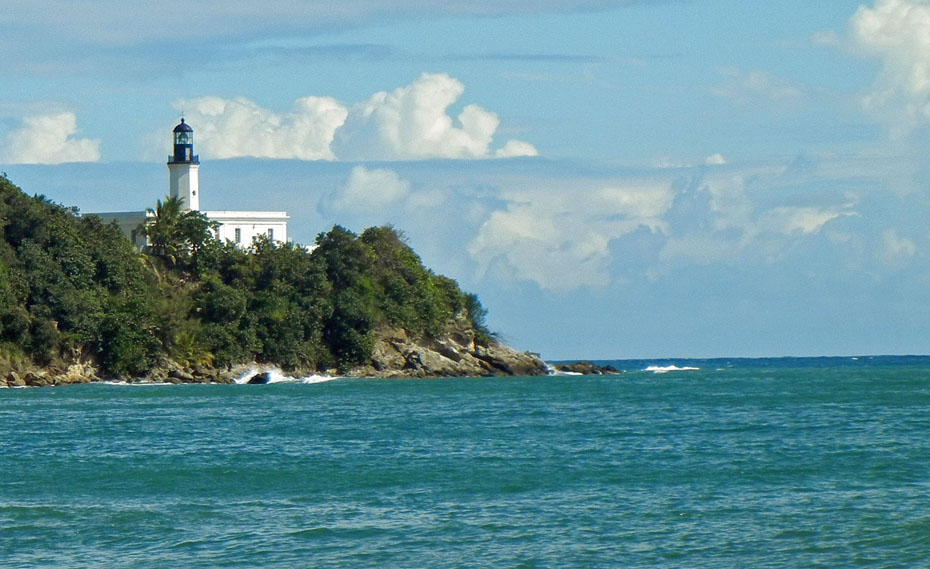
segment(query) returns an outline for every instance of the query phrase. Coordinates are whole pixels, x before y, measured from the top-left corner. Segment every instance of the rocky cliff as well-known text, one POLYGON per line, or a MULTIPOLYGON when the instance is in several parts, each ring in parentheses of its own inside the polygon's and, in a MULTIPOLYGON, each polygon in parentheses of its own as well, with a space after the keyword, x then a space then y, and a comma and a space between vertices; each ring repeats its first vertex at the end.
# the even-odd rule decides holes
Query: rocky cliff
POLYGON ((493 340, 486 345, 477 344, 474 331, 465 321, 460 320, 453 324, 446 335, 442 339, 426 338, 412 338, 404 330, 392 329, 380 329, 376 334, 377 339, 373 352, 370 365, 358 367, 350 372, 350 376, 361 377, 470 377, 493 376, 539 376, 548 374, 546 364, 536 354, 519 352, 499 342, 493 340))

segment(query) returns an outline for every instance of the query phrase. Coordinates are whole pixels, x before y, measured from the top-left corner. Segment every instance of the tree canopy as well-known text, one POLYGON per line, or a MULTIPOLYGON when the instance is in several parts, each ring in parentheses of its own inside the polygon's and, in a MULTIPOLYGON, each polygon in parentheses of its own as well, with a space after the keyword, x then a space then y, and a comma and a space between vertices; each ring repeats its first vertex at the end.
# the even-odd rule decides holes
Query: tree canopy
POLYGON ((378 327, 400 328, 415 336, 439 336, 455 317, 469 319, 479 339, 488 339, 483 310, 476 296, 463 293, 454 280, 430 272, 406 242, 402 233, 391 227, 372 227, 358 235, 338 225, 318 235, 313 248, 261 238, 246 249, 214 239, 215 226, 199 212, 183 211, 180 200, 170 198, 157 202, 144 229, 149 245, 140 253, 115 226, 38 196, 28 197, 4 176, 0 178, 0 358, 26 358, 43 365, 58 359, 82 357, 95 360, 104 372, 113 375, 140 375, 165 357, 183 365, 225 366, 252 361, 281 365, 284 369, 345 369, 369 361, 378 327))

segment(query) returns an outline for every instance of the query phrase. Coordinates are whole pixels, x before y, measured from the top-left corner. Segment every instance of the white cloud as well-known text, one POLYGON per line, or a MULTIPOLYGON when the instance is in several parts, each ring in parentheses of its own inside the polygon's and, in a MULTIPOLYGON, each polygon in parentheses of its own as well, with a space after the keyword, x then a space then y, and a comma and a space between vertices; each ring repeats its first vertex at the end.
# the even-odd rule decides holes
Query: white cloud
POLYGON ((503 148, 498 149, 495 153, 495 156, 502 158, 532 156, 538 156, 538 151, 532 144, 517 140, 509 140, 503 148))
POLYGON ((877 118, 888 124, 895 136, 906 135, 916 126, 930 118, 930 5, 923 1, 907 0, 878 0, 872 8, 861 6, 851 20, 851 42, 866 54, 881 60, 882 69, 870 92, 863 99, 866 108, 875 114, 877 118))
POLYGON ((708 175, 693 182, 684 190, 678 193, 673 206, 664 217, 669 229, 668 241, 662 249, 660 257, 664 262, 672 264, 692 263, 707 265, 716 263, 729 264, 742 264, 759 260, 770 262, 780 259, 783 251, 791 247, 794 242, 818 234, 828 223, 839 218, 857 216, 855 195, 842 194, 839 202, 819 206, 803 205, 767 205, 760 199, 765 193, 755 194, 758 188, 777 187, 797 181, 785 178, 785 168, 755 168, 708 175))
POLYGON ((858 216, 856 199, 846 193, 819 198, 826 202, 820 205, 794 205, 789 198, 775 199, 772 205, 765 203, 772 193, 795 181, 785 178, 785 168, 774 167, 709 170, 697 165, 688 171, 657 170, 646 178, 623 177, 612 183, 595 179, 549 185, 530 184, 509 186, 496 197, 504 202, 489 213, 466 249, 481 276, 508 280, 532 281, 546 290, 561 291, 590 287, 602 287, 634 277, 651 278, 686 266, 771 264, 785 260, 800 243, 812 242, 828 224, 840 218, 858 216))
POLYGON ((806 235, 818 232, 829 222, 840 217, 858 215, 850 209, 850 204, 836 208, 796 207, 777 207, 763 213, 758 222, 758 228, 762 231, 787 235, 806 235))
POLYGON ((210 158, 252 157, 309 160, 413 160, 435 158, 473 158, 535 156, 539 153, 532 144, 512 139, 501 148, 492 151, 491 146, 499 121, 497 115, 474 104, 465 106, 455 121, 446 111, 465 92, 462 83, 444 74, 423 74, 410 85, 387 92, 376 93, 369 100, 350 109, 332 98, 311 96, 299 98, 288 113, 280 113, 264 108, 245 98, 227 99, 211 96, 177 102, 174 107, 184 112, 188 123, 194 126, 197 148, 210 158))
POLYGON ((311 160, 332 160, 334 156, 330 148, 334 133, 344 122, 349 111, 333 98, 311 96, 298 99, 290 112, 281 114, 263 108, 246 98, 226 99, 215 97, 205 97, 176 103, 176 108, 184 111, 187 121, 195 127, 196 144, 201 151, 213 158, 227 158, 245 156, 268 158, 311 160))
POLYGON ((482 274, 503 273, 517 279, 535 282, 542 288, 552 290, 569 290, 581 287, 601 287, 610 283, 611 241, 632 233, 643 226, 655 232, 664 226, 660 217, 670 207, 672 195, 667 185, 661 183, 623 186, 579 187, 556 187, 505 192, 503 196, 508 202, 505 208, 492 212, 466 250, 482 274))
POLYGON ((24 119, 22 128, 8 133, 3 142, 2 162, 14 164, 56 164, 72 162, 96 162, 100 160, 100 141, 95 139, 75 138, 78 130, 76 116, 70 112, 31 116, 24 119))
MULTIPOLYGON (((367 101, 352 108, 344 126, 335 135, 334 150, 339 159, 358 160, 403 160, 433 158, 483 158, 489 156, 493 136, 500 122, 496 114, 473 104, 467 105, 455 120, 447 114, 449 107, 455 103, 464 92, 464 84, 445 74, 424 73, 410 85, 398 88, 391 92, 383 91, 375 94, 367 101)), ((530 144, 518 141, 509 141, 499 152, 500 157, 536 155, 536 149, 530 144)))
POLYGON ((330 194, 325 200, 324 205, 331 210, 342 211, 351 211, 356 214, 360 212, 376 212, 383 211, 386 206, 402 202, 411 192, 411 187, 409 182, 401 178, 399 174, 389 169, 369 169, 363 166, 356 166, 352 170, 346 183, 330 194))
POLYGON ((725 165, 726 161, 725 157, 721 153, 716 153, 716 154, 709 156, 705 159, 705 165, 725 165))

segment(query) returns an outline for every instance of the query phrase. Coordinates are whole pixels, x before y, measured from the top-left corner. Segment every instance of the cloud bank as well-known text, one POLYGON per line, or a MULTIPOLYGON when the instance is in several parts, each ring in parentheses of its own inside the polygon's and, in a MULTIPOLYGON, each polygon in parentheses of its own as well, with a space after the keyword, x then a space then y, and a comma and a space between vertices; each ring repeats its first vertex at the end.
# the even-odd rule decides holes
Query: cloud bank
POLYGON ((448 114, 449 108, 459 100, 465 89, 461 82, 445 74, 424 73, 410 85, 374 94, 365 102, 347 107, 329 97, 307 97, 299 99, 288 113, 276 113, 242 97, 230 100, 217 97, 204 97, 176 102, 176 108, 183 109, 190 124, 194 125, 200 150, 212 158, 253 157, 310 160, 393 160, 504 158, 538 155, 533 144, 512 139, 497 149, 492 146, 494 135, 500 123, 497 115, 471 103, 454 118, 448 114))
POLYGON ((76 137, 78 131, 76 115, 70 112, 29 116, 25 118, 20 128, 9 133, 4 137, 0 154, 0 162, 12 164, 56 164, 72 162, 95 162, 100 160, 100 141, 96 140, 76 137))
POLYGON ((875 204, 866 205, 858 191, 850 191, 846 177, 835 183, 829 179, 831 169, 846 170, 845 164, 816 163, 800 174, 788 166, 751 167, 722 165, 646 170, 635 174, 562 172, 563 165, 541 161, 531 175, 515 167, 476 170, 470 167, 465 177, 460 168, 427 176, 410 162, 387 168, 353 167, 347 178, 332 188, 319 203, 318 214, 357 229, 387 223, 397 225, 417 239, 418 247, 443 259, 456 258, 456 274, 470 273, 477 281, 503 284, 529 283, 551 293, 598 290, 664 278, 687 267, 715 267, 794 272, 789 265, 807 250, 822 248, 821 255, 837 259, 841 251, 872 250, 875 263, 887 263, 892 254, 903 264, 917 257, 923 245, 901 232, 871 233, 871 246, 849 242, 850 227, 875 204), (448 251, 464 251, 464 255, 450 255, 448 251))

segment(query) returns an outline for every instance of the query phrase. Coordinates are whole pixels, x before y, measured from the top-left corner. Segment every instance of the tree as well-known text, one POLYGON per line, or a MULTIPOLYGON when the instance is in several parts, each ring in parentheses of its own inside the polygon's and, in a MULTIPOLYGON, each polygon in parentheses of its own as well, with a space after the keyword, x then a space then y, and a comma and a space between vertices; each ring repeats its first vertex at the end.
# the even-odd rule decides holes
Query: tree
POLYGON ((142 234, 148 238, 147 253, 162 259, 171 267, 178 265, 182 261, 188 261, 191 255, 206 247, 208 243, 214 240, 214 233, 220 225, 216 222, 210 221, 206 216, 197 211, 185 210, 183 199, 179 197, 167 197, 164 201, 158 200, 155 207, 146 209, 149 216, 141 228, 142 234))
POLYGON ((361 364, 370 358, 374 343, 373 329, 375 324, 374 311, 375 301, 371 283, 368 275, 374 256, 370 248, 349 230, 337 225, 331 231, 317 235, 317 247, 313 252, 313 259, 318 262, 332 287, 332 311, 326 319, 323 328, 323 339, 328 345, 338 367, 344 369, 357 364, 361 364))

